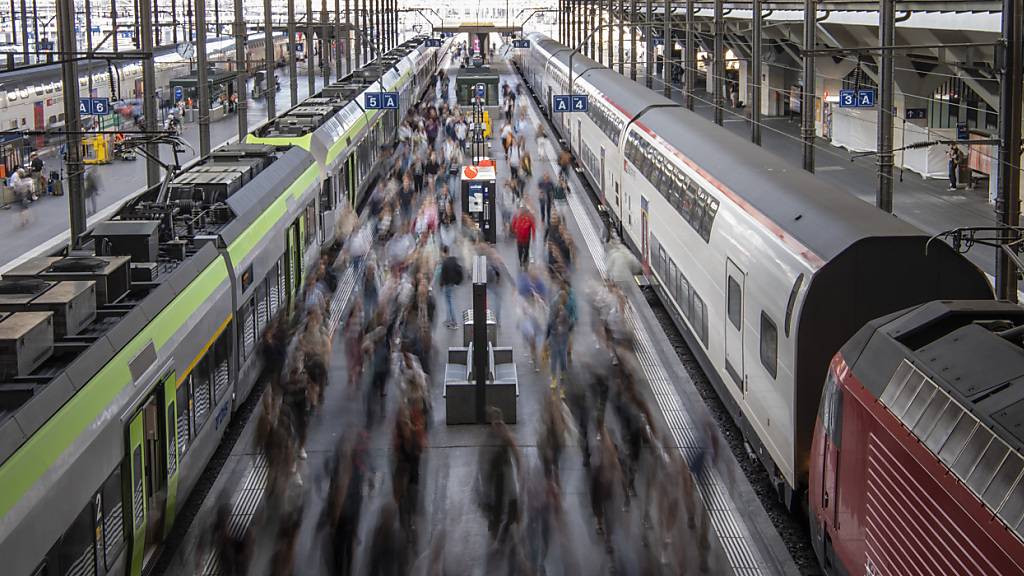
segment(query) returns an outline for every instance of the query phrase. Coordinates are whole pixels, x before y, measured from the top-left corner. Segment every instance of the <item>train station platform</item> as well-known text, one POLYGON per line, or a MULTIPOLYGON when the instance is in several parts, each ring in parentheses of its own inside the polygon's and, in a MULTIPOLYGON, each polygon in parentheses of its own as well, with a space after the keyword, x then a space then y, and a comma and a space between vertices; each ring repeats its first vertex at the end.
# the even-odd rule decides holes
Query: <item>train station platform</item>
MULTIPOLYGON (((974 190, 949 190, 946 179, 925 178, 909 170, 896 169, 893 198, 894 215, 931 234, 936 234, 957 228, 996 226, 994 206, 989 203, 987 181, 974 190)), ((878 180, 876 155, 856 157, 849 150, 832 145, 827 139, 815 137, 815 174, 827 182, 874 206, 878 180)), ((794 169, 802 169, 803 142, 801 138, 799 118, 776 116, 762 118, 762 146, 794 164, 794 169)), ((722 127, 749 140, 751 131, 750 112, 748 108, 735 109, 726 105, 722 127)), ((994 274, 995 250, 981 245, 965 253, 967 257, 990 276, 994 274)), ((713 96, 702 90, 695 92, 694 111, 712 122, 714 115, 713 96)), ((663 94, 663 79, 652 77, 652 89, 663 94)), ((684 103, 684 92, 675 85, 671 99, 684 103)), ((644 86, 644 71, 638 71, 637 82, 644 86)))
MULTIPOLYGON (((44 196, 29 206, 30 222, 22 226, 20 210, 16 205, 0 209, 0 229, 10 232, 5 237, 5 249, 0 256, 0 273, 30 256, 50 251, 69 240, 69 210, 67 196, 44 196)), ((146 160, 140 155, 133 161, 113 160, 111 164, 91 166, 100 192, 94 198, 86 202, 90 224, 100 221, 114 213, 125 199, 142 190, 146 185, 146 160)), ((236 114, 231 114, 210 123, 211 148, 237 140, 238 128, 236 114)), ((182 167, 199 156, 199 131, 197 122, 184 123, 182 138, 192 146, 178 154, 182 167)), ((252 100, 250 79, 247 104, 248 124, 250 131, 267 120, 266 99, 252 100)), ((282 111, 291 108, 287 69, 279 70, 279 89, 275 102, 276 109, 282 111)), ((44 173, 55 171, 66 173, 61 156, 56 149, 40 156, 44 162, 44 173)), ((308 96, 308 84, 304 76, 299 76, 297 95, 299 103, 308 96)), ((173 161, 173 156, 168 146, 160 146, 161 159, 167 162, 173 161)), ((316 77, 317 91, 324 85, 320 75, 316 77)))
MULTIPOLYGON (((697 497, 696 523, 668 543, 649 542, 650 528, 644 525, 642 497, 624 515, 625 525, 609 553, 595 530, 586 472, 579 449, 569 444, 561 462, 565 524, 552 538, 547 574, 588 574, 635 573, 645 556, 657 559, 662 545, 684 551, 686 574, 702 573, 698 545, 703 529, 708 537, 706 574, 793 574, 798 570, 730 450, 722 448, 695 481, 697 497)), ((474 575, 503 570, 508 560, 491 544, 486 520, 477 503, 476 491, 481 455, 494 448, 487 426, 445 424, 442 353, 450 346, 462 346, 462 331, 444 327, 444 300, 436 287, 437 312, 433 330, 434 362, 429 387, 433 407, 427 431, 428 447, 424 455, 412 574, 426 573, 426 564, 440 560, 440 573, 474 575)), ((331 303, 331 327, 335 334, 328 386, 323 404, 311 421, 306 448, 308 458, 300 463, 301 486, 291 486, 302 499, 303 516, 295 558, 295 574, 328 574, 324 560, 327 547, 321 524, 330 474, 330 464, 344 433, 365 425, 364 394, 349 387, 343 336, 338 327, 358 293, 358 272, 345 269, 331 303)), ((256 416, 247 423, 176 552, 157 568, 157 574, 219 574, 218 559, 208 545, 213 518, 222 504, 231 509, 230 530, 238 535, 248 531, 254 543, 252 574, 270 574, 271 549, 277 525, 266 515, 264 492, 268 476, 265 458, 253 448, 256 416)), ((710 423, 710 414, 639 286, 633 281, 620 282, 628 301, 627 317, 638 339, 639 359, 646 380, 639 385, 646 402, 654 409, 656 427, 686 459, 710 446, 727 446, 721 431, 710 423)), ((602 224, 581 183, 571 174, 568 198, 557 201, 555 209, 564 217, 577 248, 572 283, 577 294, 579 315, 573 347, 574 362, 584 362, 597 347, 586 300, 590 290, 600 284, 606 258, 602 224)), ((518 422, 509 427, 524 457, 524 467, 529 474, 539 474, 538 441, 542 426, 542 408, 551 380, 544 366, 534 366, 517 330, 518 299, 506 279, 498 311, 498 345, 513 347, 519 381, 518 422)), ((370 487, 363 510, 355 573, 366 573, 366 557, 380 503, 390 499, 391 446, 398 392, 389 384, 387 418, 369 432, 370 487)), ((555 171, 554 164, 540 161, 533 127, 544 121, 531 103, 526 139, 536 165, 528 192, 533 198, 541 174, 555 171)), ((516 248, 501 224, 496 247, 508 280, 518 275, 516 248)), ((497 166, 499 184, 510 177, 496 131, 489 144, 497 166)), ((456 311, 471 307, 470 282, 455 289, 456 311)), ((531 251, 538 263, 545 253, 540 229, 531 251)), ((506 64, 496 66, 511 85, 517 81, 506 64)))

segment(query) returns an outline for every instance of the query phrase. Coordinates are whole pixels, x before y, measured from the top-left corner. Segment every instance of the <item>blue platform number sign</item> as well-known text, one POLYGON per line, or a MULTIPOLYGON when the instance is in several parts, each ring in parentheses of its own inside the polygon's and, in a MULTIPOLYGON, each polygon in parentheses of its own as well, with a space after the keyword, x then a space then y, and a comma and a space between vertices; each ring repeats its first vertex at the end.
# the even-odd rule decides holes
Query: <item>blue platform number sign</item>
POLYGON ((864 107, 869 108, 875 106, 876 91, 873 89, 857 90, 858 107, 864 107))
POLYGON ((875 106, 876 92, 874 89, 869 89, 855 90, 850 89, 846 90, 840 90, 839 99, 839 105, 842 109, 850 107, 855 108, 871 108, 875 106))
POLYGON ((516 49, 526 49, 530 48, 530 41, 523 39, 519 39, 517 40, 513 40, 512 47, 516 49))
POLYGON ((841 90, 839 94, 839 104, 841 108, 850 107, 858 107, 858 102, 856 92, 855 90, 841 90))
POLYGON ((561 113, 570 112, 571 101, 571 97, 567 95, 554 95, 552 98, 552 108, 554 112, 561 113))
POLYGON ((967 123, 961 122, 957 124, 957 140, 964 141, 969 140, 969 132, 967 123))
POLYGON ((575 112, 587 112, 589 109, 589 97, 586 95, 572 95, 571 99, 572 111, 575 112))
POLYGON ((91 114, 99 116, 104 116, 110 113, 110 102, 109 98, 91 98, 91 114))
POLYGON ((179 86, 175 86, 174 89, 174 98, 175 102, 179 101, 183 99, 183 87, 179 86))
POLYGON ((486 94, 486 85, 482 83, 478 83, 475 87, 475 94, 477 98, 485 98, 486 94))
POLYGON ((399 107, 399 94, 396 92, 385 92, 381 93, 381 108, 388 110, 397 110, 399 107))
POLYGON ((91 98, 80 98, 80 115, 87 115, 91 114, 91 98))
POLYGON ((366 93, 364 97, 364 108, 368 110, 374 109, 373 110, 381 108, 381 97, 380 93, 366 93))
POLYGON ((428 38, 425 43, 427 48, 440 48, 442 45, 442 40, 435 38, 428 38))

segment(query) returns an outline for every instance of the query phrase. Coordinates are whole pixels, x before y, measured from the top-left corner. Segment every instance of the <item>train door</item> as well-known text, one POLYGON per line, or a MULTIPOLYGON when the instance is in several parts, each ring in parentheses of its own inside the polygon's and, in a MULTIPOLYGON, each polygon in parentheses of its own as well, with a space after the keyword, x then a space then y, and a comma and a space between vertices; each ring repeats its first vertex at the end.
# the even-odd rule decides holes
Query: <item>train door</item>
POLYGON ((577 154, 581 153, 582 147, 581 121, 581 120, 577 119, 576 128, 575 134, 577 142, 575 150, 577 154))
POLYGON ((164 419, 163 409, 168 394, 174 398, 173 374, 146 399, 130 420, 126 432, 127 455, 125 460, 126 502, 130 502, 130 517, 131 553, 130 574, 140 575, 146 559, 153 553, 166 531, 167 525, 171 520, 165 512, 168 501, 169 488, 176 489, 178 462, 176 447, 176 434, 169 432, 174 428, 173 401, 167 414, 172 418, 168 423, 164 419))
POLYGON ((648 201, 645 196, 641 195, 641 261, 645 266, 648 262, 648 201))
POLYGON ((745 274, 731 259, 727 259, 726 280, 726 308, 727 312, 725 322, 725 359, 726 369, 741 393, 745 393, 744 385, 743 346, 743 306, 745 274))
POLYGON ((355 164, 356 154, 352 153, 346 160, 344 170, 344 175, 346 190, 346 194, 350 205, 355 209, 356 203, 355 193, 356 187, 355 164))
POLYGON ((605 160, 606 154, 605 146, 601 146, 600 149, 600 188, 599 192, 601 201, 603 202, 605 197, 606 175, 606 164, 605 160))
POLYGON ((284 272, 286 275, 286 287, 289 306, 291 306, 298 291, 301 281, 300 273, 301 269, 301 255, 298 226, 299 222, 297 221, 288 227, 287 232, 286 244, 287 248, 286 253, 286 268, 284 272))
POLYGON ((821 446, 822 479, 821 486, 821 512, 819 518, 823 524, 824 546, 824 557, 827 568, 832 568, 836 563, 830 535, 837 533, 839 528, 838 507, 838 467, 840 458, 842 410, 842 390, 833 371, 829 369, 823 393, 820 415, 823 435, 821 446))

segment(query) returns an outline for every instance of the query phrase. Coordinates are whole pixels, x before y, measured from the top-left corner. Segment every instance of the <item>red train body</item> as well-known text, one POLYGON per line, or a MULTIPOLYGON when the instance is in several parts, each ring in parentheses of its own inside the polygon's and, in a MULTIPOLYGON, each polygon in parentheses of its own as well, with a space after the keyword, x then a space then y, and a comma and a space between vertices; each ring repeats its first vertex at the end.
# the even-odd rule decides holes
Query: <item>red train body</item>
POLYGON ((824 390, 812 444, 809 485, 812 538, 822 566, 829 574, 880 575, 944 574, 953 575, 1024 575, 1024 460, 1021 456, 1024 433, 1024 349, 1021 345, 1024 309, 997 302, 935 302, 882 318, 867 326, 834 357, 824 390))

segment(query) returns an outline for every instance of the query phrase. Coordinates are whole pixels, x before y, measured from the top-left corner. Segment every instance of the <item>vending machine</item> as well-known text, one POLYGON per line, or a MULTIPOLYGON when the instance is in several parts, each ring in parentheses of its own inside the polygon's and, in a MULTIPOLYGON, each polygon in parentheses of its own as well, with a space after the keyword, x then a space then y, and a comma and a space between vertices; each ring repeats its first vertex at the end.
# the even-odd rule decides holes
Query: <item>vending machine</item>
POLYGON ((497 202, 496 171, 492 161, 484 161, 479 165, 471 165, 463 167, 461 174, 462 192, 462 203, 463 213, 471 218, 479 227, 484 240, 490 243, 496 243, 497 233, 496 202, 497 202))

